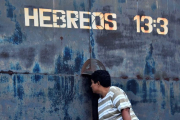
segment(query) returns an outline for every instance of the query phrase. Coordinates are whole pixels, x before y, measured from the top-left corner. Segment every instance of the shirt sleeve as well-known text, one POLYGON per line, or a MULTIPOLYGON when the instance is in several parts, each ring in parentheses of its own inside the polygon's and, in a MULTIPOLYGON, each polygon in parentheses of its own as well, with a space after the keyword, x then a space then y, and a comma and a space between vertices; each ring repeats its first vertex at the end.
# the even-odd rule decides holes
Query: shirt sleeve
POLYGON ((131 104, 127 96, 123 90, 119 88, 120 89, 116 89, 114 92, 113 99, 112 97, 113 104, 121 113, 121 109, 122 110, 126 108, 131 108, 131 104))

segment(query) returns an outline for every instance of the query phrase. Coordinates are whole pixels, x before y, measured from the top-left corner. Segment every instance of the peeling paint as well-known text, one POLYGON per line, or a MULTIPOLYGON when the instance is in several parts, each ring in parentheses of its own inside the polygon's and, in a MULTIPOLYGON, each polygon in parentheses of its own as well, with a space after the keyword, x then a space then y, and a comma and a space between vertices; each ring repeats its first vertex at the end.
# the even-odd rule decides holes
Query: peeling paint
POLYGON ((23 100, 24 92, 24 87, 23 89, 22 83, 24 82, 24 78, 20 75, 16 75, 18 76, 13 76, 13 80, 14 90, 14 97, 18 97, 18 99, 23 100))
POLYGON ((157 93, 155 81, 150 81, 150 82, 149 86, 150 84, 149 88, 149 92, 148 97, 150 98, 150 102, 155 102, 153 103, 157 102, 156 97, 157 97, 157 93))
POLYGON ((163 100, 161 104, 161 108, 164 109, 165 109, 166 104, 165 100, 166 92, 165 94, 165 89, 164 85, 162 81, 160 81, 160 90, 162 94, 162 98, 163 100))
POLYGON ((15 14, 12 12, 16 9, 13 5, 12 6, 8 0, 4 0, 6 1, 5 5, 7 6, 7 17, 11 19, 11 21, 15 22, 15 27, 16 27, 13 35, 10 37, 5 38, 4 40, 9 42, 10 43, 16 44, 17 45, 22 43, 26 38, 26 36, 22 33, 20 25, 16 20, 16 14, 15 14))
POLYGON ((72 50, 70 48, 66 47, 65 46, 64 54, 63 61, 66 62, 69 60, 71 60, 72 56, 72 50))
POLYGON ((126 0, 118 0, 119 3, 126 3, 126 0))
POLYGON ((21 70, 22 69, 19 63, 16 63, 15 66, 12 62, 11 64, 11 70, 21 70))
MULTIPOLYGON (((90 33, 90 38, 91 48, 92 58, 96 58, 94 51, 94 47, 95 45, 93 36, 93 32, 91 28, 90 33)), ((91 24, 91 26, 92 26, 92 25, 91 24)))
POLYGON ((22 43, 25 38, 25 37, 21 31, 21 30, 20 26, 18 22, 16 22, 16 28, 14 34, 10 37, 5 40, 9 42, 17 45, 22 43))
POLYGON ((55 71, 56 75, 58 73, 66 73, 75 74, 77 71, 77 73, 81 71, 80 70, 83 65, 84 60, 84 56, 83 53, 78 52, 76 53, 76 57, 74 59, 74 66, 73 64, 71 65, 70 63, 70 65, 67 63, 72 61, 72 57, 74 53, 72 53, 72 49, 71 49, 67 47, 64 50, 63 58, 60 54, 58 57, 55 64, 56 64, 55 67, 55 71))
MULTIPOLYGON (((35 119, 40 120, 80 120, 93 119, 97 117, 97 111, 93 110, 97 107, 96 101, 99 96, 93 95, 90 85, 90 79, 80 75, 83 64, 90 58, 95 58, 101 62, 110 73, 112 77, 112 85, 116 85, 124 90, 131 102, 134 111, 140 119, 166 119, 170 120, 179 119, 180 113, 180 75, 179 62, 180 56, 179 51, 180 45, 178 32, 180 27, 179 5, 180 3, 178 0, 170 2, 169 0, 155 1, 132 0, 134 1, 122 0, 106 1, 102 0, 98 1, 92 0, 87 1, 79 0, 54 1, 48 2, 20 0, 2 0, 0 6, 0 14, 1 18, 0 23, 0 91, 0 118, 4 120, 21 120, 26 119, 31 120, 35 119), (117 22, 117 30, 113 30, 78 29, 38 27, 25 26, 23 9, 26 7, 33 8, 44 8, 56 10, 84 11, 91 12, 112 13, 116 14, 116 18, 108 18, 117 22), (158 22, 157 18, 166 18, 168 21, 168 35, 158 35, 157 29, 163 30, 163 21, 158 22), (153 23, 147 26, 148 20, 142 21, 141 16, 147 16, 151 17, 153 23), (140 18, 140 32, 137 32, 137 21, 133 19, 137 14, 140 18), (153 29, 151 33, 143 33, 141 26, 148 30, 152 24, 153 29)), ((45 25, 49 21, 54 22, 53 16, 45 13, 43 17, 45 25), (51 20, 44 20, 49 16, 51 20)), ((84 22, 84 25, 88 25, 92 27, 92 21, 99 25, 101 20, 98 18, 94 21, 91 20, 89 15, 90 22, 84 22)), ((61 23, 62 17, 60 13, 56 23, 61 23)), ((77 24, 84 19, 78 17, 77 24)), ((29 21, 33 24, 33 18, 29 21)), ((31 10, 29 15, 33 15, 31 10)), ((105 19, 104 23, 109 23, 105 19)))
POLYGON ((73 0, 74 11, 75 10, 77 10, 77 5, 76 0, 73 0))
POLYGON ((147 87, 145 79, 144 81, 143 79, 142 90, 143 96, 142 94, 143 102, 142 100, 143 103, 147 102, 147 87))
POLYGON ((85 10, 85 3, 84 2, 80 4, 81 7, 84 12, 85 10))
POLYGON ((151 5, 151 8, 154 12, 157 8, 156 3, 154 3, 151 5))
MULTIPOLYGON (((32 81, 37 82, 38 82, 44 77, 40 75, 35 75, 32 77, 32 81)), ((36 63, 33 70, 33 73, 40 73, 41 71, 40 67, 38 63, 36 63)))
POLYGON ((134 80, 129 80, 127 83, 127 91, 131 91, 136 95, 139 90, 139 88, 138 83, 134 80))
POLYGON ((153 78, 154 78, 155 70, 155 62, 152 55, 153 53, 153 47, 151 43, 150 46, 148 54, 146 58, 146 62, 144 74, 147 75, 148 75, 153 78))
POLYGON ((10 4, 9 0, 4 0, 6 1, 5 5, 7 6, 7 11, 6 9, 7 13, 7 17, 11 19, 11 21, 15 21, 14 17, 15 19, 15 16, 13 12, 16 8, 12 5, 10 4))
POLYGON ((89 5, 90 11, 93 7, 93 3, 94 5, 95 0, 89 0, 89 5))

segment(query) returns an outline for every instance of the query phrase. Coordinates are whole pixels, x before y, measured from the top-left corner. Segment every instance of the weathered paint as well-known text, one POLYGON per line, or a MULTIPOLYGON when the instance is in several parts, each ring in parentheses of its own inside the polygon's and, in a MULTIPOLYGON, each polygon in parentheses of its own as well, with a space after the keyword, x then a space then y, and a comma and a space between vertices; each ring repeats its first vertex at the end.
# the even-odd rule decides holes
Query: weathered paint
POLYGON ((1 89, 4 90, 0 92, 1 100, 0 108, 1 118, 8 119, 25 119, 23 118, 30 119, 75 119, 79 118, 82 119, 86 119, 87 117, 91 118, 91 103, 90 105, 91 100, 89 99, 91 95, 89 92, 90 88, 88 86, 85 90, 83 85, 87 85, 87 81, 81 82, 80 77, 70 76, 45 76, 39 81, 33 80, 34 75, 20 75, 6 76, 2 75, 0 80, 1 84, 1 89), (90 108, 81 111, 79 107, 85 107, 90 108))
MULTIPOLYGON (((34 119, 41 120, 76 120, 95 119, 97 114, 94 108, 98 105, 95 101, 97 96, 93 95, 90 86, 90 82, 89 78, 80 75, 82 66, 88 59, 93 58, 101 61, 106 68, 110 73, 112 77, 112 84, 121 87, 127 94, 139 119, 155 119, 159 120, 164 119, 168 120, 179 119, 180 113, 180 61, 180 44, 179 40, 180 34, 178 34, 180 30, 180 1, 176 0, 153 0, 149 1, 137 0, 90 0, 86 1, 82 0, 37 0, 1 0, 0 3, 0 92, 0 119, 5 120, 30 120, 34 119), (40 27, 33 26, 34 22, 30 19, 30 26, 25 26, 24 7, 29 8, 29 15, 33 13, 33 8, 41 8, 55 10, 85 11, 87 12, 116 13, 116 18, 109 18, 117 21, 117 30, 106 30, 68 28, 40 27), (155 29, 164 23, 157 24, 153 29, 152 33, 137 33, 137 25, 133 18, 137 15, 144 16, 149 16, 155 21, 159 17, 168 19, 168 35, 159 35, 155 29)), ((85 25, 92 27, 93 22, 90 15, 85 15, 85 18, 89 18, 90 22, 85 25)), ((140 25, 146 29, 145 23, 141 21, 140 25)), ((95 22, 100 25, 101 20, 98 18, 95 22)), ((75 23, 80 27, 80 19, 75 23)), ((52 16, 52 13, 44 13, 48 16, 52 16)))

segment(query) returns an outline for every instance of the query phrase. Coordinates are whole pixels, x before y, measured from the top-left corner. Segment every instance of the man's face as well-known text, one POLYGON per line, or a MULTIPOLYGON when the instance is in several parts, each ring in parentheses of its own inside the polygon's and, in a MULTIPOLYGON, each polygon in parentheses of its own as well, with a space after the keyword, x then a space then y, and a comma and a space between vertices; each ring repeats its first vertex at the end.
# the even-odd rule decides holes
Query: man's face
POLYGON ((97 81, 97 83, 93 83, 95 82, 91 79, 91 86, 93 93, 98 93, 98 91, 99 85, 97 81))

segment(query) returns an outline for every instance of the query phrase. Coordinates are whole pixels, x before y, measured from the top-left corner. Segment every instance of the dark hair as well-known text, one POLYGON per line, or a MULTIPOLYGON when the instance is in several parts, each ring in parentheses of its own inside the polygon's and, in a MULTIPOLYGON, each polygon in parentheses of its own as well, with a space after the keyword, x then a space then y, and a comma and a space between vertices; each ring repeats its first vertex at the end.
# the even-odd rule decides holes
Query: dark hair
POLYGON ((108 87, 111 86, 111 80, 109 72, 105 70, 98 70, 94 72, 91 76, 91 79, 95 82, 93 83, 97 83, 99 80, 100 84, 104 87, 108 87))

